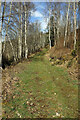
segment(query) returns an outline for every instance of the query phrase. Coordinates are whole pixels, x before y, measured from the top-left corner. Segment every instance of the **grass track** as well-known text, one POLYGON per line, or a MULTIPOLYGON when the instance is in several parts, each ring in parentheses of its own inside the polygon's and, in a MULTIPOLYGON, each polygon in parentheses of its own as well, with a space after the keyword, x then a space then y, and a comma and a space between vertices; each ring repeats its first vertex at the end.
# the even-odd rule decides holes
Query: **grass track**
POLYGON ((78 89, 76 84, 74 85, 71 79, 68 74, 67 70, 64 68, 59 67, 55 66, 51 66, 51 65, 45 54, 47 51, 47 49, 44 49, 44 50, 38 53, 34 56, 30 58, 30 62, 26 63, 28 62, 22 63, 17 66, 20 67, 20 72, 21 73, 17 73, 17 75, 19 78, 19 82, 18 82, 15 84, 16 88, 13 92, 14 99, 11 98, 9 102, 4 105, 3 106, 6 112, 6 114, 3 114, 3 117, 7 117, 8 114, 10 118, 20 118, 18 117, 27 118, 64 118, 73 118, 77 117, 78 101, 78 89), (24 63, 25 68, 23 69, 25 70, 21 69, 21 66, 23 66, 24 63))

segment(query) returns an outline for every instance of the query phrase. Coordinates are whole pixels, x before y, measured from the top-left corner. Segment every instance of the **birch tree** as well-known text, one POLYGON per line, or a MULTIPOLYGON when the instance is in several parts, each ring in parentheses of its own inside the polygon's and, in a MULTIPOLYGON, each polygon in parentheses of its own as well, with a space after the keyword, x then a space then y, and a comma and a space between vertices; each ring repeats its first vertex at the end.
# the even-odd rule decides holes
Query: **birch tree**
POLYGON ((4 44, 3 51, 4 53, 5 49, 6 39, 8 32, 8 28, 10 20, 12 7, 12 3, 11 1, 10 7, 10 11, 8 21, 6 28, 6 32, 4 44))
POLYGON ((23 28, 22 29, 23 25, 22 27, 23 17, 23 4, 21 2, 21 53, 22 51, 22 30, 23 28))
POLYGON ((5 0, 3 8, 2 17, 2 24, 3 26, 4 17, 6 5, 6 0, 5 0))
POLYGON ((75 51, 76 41, 76 12, 75 1, 74 3, 74 49, 75 51))
POLYGON ((14 57, 14 61, 16 61, 15 54, 14 50, 13 45, 8 34, 7 35, 7 36, 11 46, 13 55, 14 57))
MULTIPOLYGON (((20 29, 18 34, 19 34, 18 47, 18 59, 21 59, 22 48, 21 44, 22 46, 21 42, 22 43, 21 39, 22 33, 22 27, 21 29, 22 25, 22 22, 21 24, 22 20, 22 15, 20 14, 22 14, 20 10, 20 7, 19 9, 19 27, 20 29)), ((18 3, 19 6, 21 6, 21 3, 18 3)))
POLYGON ((57 17, 57 37, 59 41, 59 22, 60 14, 58 14, 57 17))
POLYGON ((56 3, 55 6, 55 15, 56 21, 55 19, 56 22, 55 23, 56 31, 55 32, 56 36, 55 40, 55 44, 58 45, 57 43, 59 42, 59 38, 60 28, 60 3, 56 3))
POLYGON ((51 7, 49 7, 49 38, 50 50, 51 48, 51 44, 50 33, 51 35, 50 31, 51 23, 50 24, 51 20, 50 22, 51 11, 51 7))
POLYGON ((67 12, 66 17, 66 22, 65 33, 64 44, 64 48, 66 44, 67 31, 68 23, 69 10, 70 8, 70 3, 69 3, 67 12))
MULTIPOLYGON (((1 22, 0 31, 0 68, 2 64, 2 24, 1 22)), ((1 13, 1 1, 0 3, 0 13, 1 13)), ((0 14, 0 15, 1 15, 1 14, 0 14)))
POLYGON ((25 58, 27 59, 28 54, 28 50, 27 41, 27 20, 26 22, 27 14, 26 16, 27 12, 25 11, 27 11, 26 7, 26 3, 24 1, 25 13, 25 58))
MULTIPOLYGON (((0 119, 2 119, 2 69, 0 68, 0 119)), ((2 66, 2 27, 0 25, 0 67, 3 67, 2 66)), ((1 15, 1 0, 0 2, 0 15, 1 15)), ((0 16, 0 17, 1 17, 1 16, 0 16)))
POLYGON ((53 29, 54 33, 54 40, 55 38, 54 43, 55 41, 54 45, 56 45, 55 33, 55 13, 53 13, 53 27, 54 31, 53 29))
POLYGON ((2 30, 4 18, 5 11, 6 5, 6 0, 5 0, 3 8, 3 13, 1 10, 1 0, 0 3, 0 12, 1 14, 2 12, 2 17, 1 15, 0 13, 0 19, 1 18, 2 18, 1 22, 0 31, 0 67, 2 63, 2 30))

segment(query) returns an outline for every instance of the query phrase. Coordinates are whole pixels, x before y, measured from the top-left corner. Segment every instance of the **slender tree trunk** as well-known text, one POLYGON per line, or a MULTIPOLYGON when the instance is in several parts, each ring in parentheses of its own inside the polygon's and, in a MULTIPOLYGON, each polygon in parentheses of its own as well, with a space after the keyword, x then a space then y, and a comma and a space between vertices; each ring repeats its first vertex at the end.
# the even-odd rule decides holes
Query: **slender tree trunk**
POLYGON ((49 7, 49 38, 50 50, 51 48, 51 41, 50 34, 51 36, 50 30, 51 25, 50 21, 51 23, 50 19, 51 11, 49 7))
POLYGON ((69 25, 68 30, 68 41, 69 43, 69 39, 71 31, 71 24, 70 19, 69 17, 69 22, 68 27, 69 25))
POLYGON ((54 22, 54 39, 55 37, 55 20, 54 22))
MULTIPOLYGON (((2 119, 2 25, 0 26, 0 119, 2 119)), ((0 17, 1 17, 1 1, 0 1, 0 17)), ((2 23, 1 23, 2 24, 2 23)))
POLYGON ((11 46, 14 59, 14 61, 16 61, 14 49, 12 43, 8 34, 7 33, 8 39, 9 41, 11 46))
POLYGON ((27 20, 26 11, 26 5, 24 1, 25 13, 25 58, 27 59, 28 54, 28 50, 27 41, 27 25, 26 18, 27 20))
MULTIPOLYGON (((21 41, 21 30, 22 32, 21 27, 21 19, 23 18, 20 18, 21 14, 20 8, 19 10, 19 28, 20 26, 19 34, 18 47, 18 59, 21 59, 22 48, 21 44, 22 46, 21 41)), ((21 3, 18 3, 19 6, 21 6, 21 3)))
POLYGON ((3 51, 4 53, 5 49, 6 39, 8 31, 8 27, 10 20, 12 7, 12 3, 11 1, 10 7, 10 11, 8 21, 6 28, 6 32, 4 44, 3 51))
POLYGON ((74 3, 74 49, 75 51, 76 41, 76 13, 75 2, 74 3))
POLYGON ((57 27, 57 37, 59 41, 59 15, 58 17, 58 21, 57 24, 58 22, 57 27))
POLYGON ((57 18, 57 34, 56 38, 57 36, 56 40, 56 44, 59 45, 58 43, 59 41, 59 31, 60 19, 60 11, 58 9, 57 18))
POLYGON ((41 31, 40 33, 40 39, 41 37, 41 31))
MULTIPOLYGON (((1 21, 1 26, 0 26, 0 66, 2 66, 2 27, 3 27, 3 21, 4 21, 4 13, 5 13, 5 8, 6 8, 6 0, 5 0, 5 2, 4 2, 4 6, 3 6, 2 21, 1 21)), ((0 13, 1 13, 1 2, 0 2, 0 13)), ((0 15, 1 15, 1 14, 0 15)), ((1 17, 1 16, 0 16, 1 17)))
POLYGON ((66 46, 66 42, 67 32, 68 20, 69 12, 70 4, 69 2, 68 9, 66 16, 66 24, 65 33, 64 44, 64 48, 66 46))
POLYGON ((54 37, 54 43, 55 47, 56 45, 55 33, 55 13, 53 13, 53 19, 54 17, 53 21, 53 25, 54 37))
POLYGON ((6 5, 6 0, 5 0, 3 8, 2 19, 2 24, 3 26, 4 17, 6 5))
POLYGON ((42 39, 42 35, 40 31, 40 47, 41 49, 42 40, 41 42, 42 39))
POLYGON ((21 52, 22 50, 22 24, 23 18, 22 20, 23 15, 22 17, 23 13, 23 6, 21 2, 21 52))
MULTIPOLYGON (((2 65, 2 24, 1 22, 0 31, 0 68, 2 65)), ((0 13, 1 13, 1 1, 0 3, 0 13)), ((0 15, 1 15, 1 14, 0 14, 0 15)))

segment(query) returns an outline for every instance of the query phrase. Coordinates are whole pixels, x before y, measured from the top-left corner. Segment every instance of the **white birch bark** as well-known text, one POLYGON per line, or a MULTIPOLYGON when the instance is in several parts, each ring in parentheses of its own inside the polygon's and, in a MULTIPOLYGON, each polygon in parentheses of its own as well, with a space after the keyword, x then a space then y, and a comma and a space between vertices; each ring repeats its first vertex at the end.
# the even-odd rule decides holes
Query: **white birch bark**
MULTIPOLYGON (((0 31, 0 68, 2 65, 2 24, 1 22, 0 31)), ((0 17, 1 15, 1 1, 0 3, 0 17)))
POLYGON ((69 43, 69 39, 71 30, 71 25, 70 20, 69 18, 69 22, 68 27, 69 25, 68 29, 69 27, 68 32, 68 41, 69 43))
POLYGON ((64 44, 64 48, 66 46, 66 42, 67 32, 68 23, 68 19, 69 13, 70 3, 69 3, 67 12, 66 17, 66 24, 65 33, 64 44))
POLYGON ((6 37, 8 32, 8 27, 10 20, 12 7, 12 3, 11 1, 10 7, 10 11, 8 21, 6 28, 6 32, 4 44, 3 51, 4 53, 6 41, 6 37))
POLYGON ((25 13, 25 58, 27 59, 28 54, 28 50, 27 41, 27 21, 26 23, 27 15, 26 17, 27 11, 26 13, 27 9, 26 11, 26 5, 24 1, 25 13))
POLYGON ((75 2, 74 3, 74 49, 75 51, 76 41, 76 13, 75 2))
POLYGON ((56 43, 58 43, 59 39, 59 33, 60 29, 59 31, 60 21, 60 5, 58 9, 57 7, 58 11, 57 9, 57 39, 56 43))
MULTIPOLYGON (((0 31, 0 119, 2 119, 2 24, 1 22, 0 31)), ((0 2, 0 18, 1 16, 1 0, 0 2)))
POLYGON ((58 15, 57 27, 57 37, 59 41, 59 17, 58 15))
MULTIPOLYGON (((19 27, 20 29, 18 35, 19 33, 18 45, 18 59, 21 59, 21 48, 22 50, 21 43, 21 17, 20 19, 21 13, 20 8, 19 9, 19 27)), ((18 3, 19 7, 20 7, 20 3, 18 3)))
POLYGON ((23 13, 23 7, 21 2, 21 52, 22 50, 22 22, 23 18, 22 20, 23 15, 22 17, 23 13))
POLYGON ((54 43, 55 47, 56 45, 55 33, 55 13, 53 13, 53 19, 54 17, 53 22, 53 28, 54 30, 53 29, 54 33, 54 43))
POLYGON ((50 22, 52 21, 50 21, 51 9, 49 7, 49 38, 50 50, 51 48, 51 44, 50 33, 51 35, 50 30, 51 23, 50 22))
MULTIPOLYGON (((3 9, 2 18, 0 29, 0 66, 2 66, 2 30, 4 18, 4 16, 6 5, 6 0, 5 1, 3 9)), ((2 12, 1 9, 1 0, 0 3, 0 13, 2 12)), ((1 18, 1 14, 0 15, 1 18)))
POLYGON ((11 46, 13 55, 14 57, 14 61, 16 61, 15 54, 14 50, 13 45, 8 34, 7 33, 8 39, 9 41, 11 46))

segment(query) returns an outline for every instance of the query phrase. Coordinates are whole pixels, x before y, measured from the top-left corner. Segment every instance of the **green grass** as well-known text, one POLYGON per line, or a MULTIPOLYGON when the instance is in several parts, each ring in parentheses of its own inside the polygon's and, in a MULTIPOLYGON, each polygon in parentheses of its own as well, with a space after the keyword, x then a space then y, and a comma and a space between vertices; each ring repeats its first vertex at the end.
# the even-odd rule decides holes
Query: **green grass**
MULTIPOLYGON (((78 99, 78 90, 77 84, 73 84, 71 79, 68 74, 67 70, 63 68, 55 66, 51 66, 50 62, 48 60, 45 55, 45 54, 47 51, 47 49, 44 49, 44 50, 36 54, 34 57, 30 58, 29 57, 30 61, 29 64, 25 63, 26 68, 25 66, 24 72, 22 69, 20 72, 20 73, 16 75, 20 78, 19 82, 15 84, 16 88, 13 92, 15 97, 13 100, 11 97, 10 102, 3 105, 4 110, 5 108, 6 114, 3 114, 3 117, 7 117, 7 115, 12 118, 19 118, 21 114, 22 119, 23 118, 39 118, 37 117, 44 118, 51 118, 55 117, 56 118, 60 117, 69 118, 73 118, 77 117, 78 99), (59 113, 60 115, 61 116, 57 116, 56 113, 59 113), (16 113, 18 112, 19 114, 16 113)), ((76 81, 75 79, 74 81, 76 81)))

